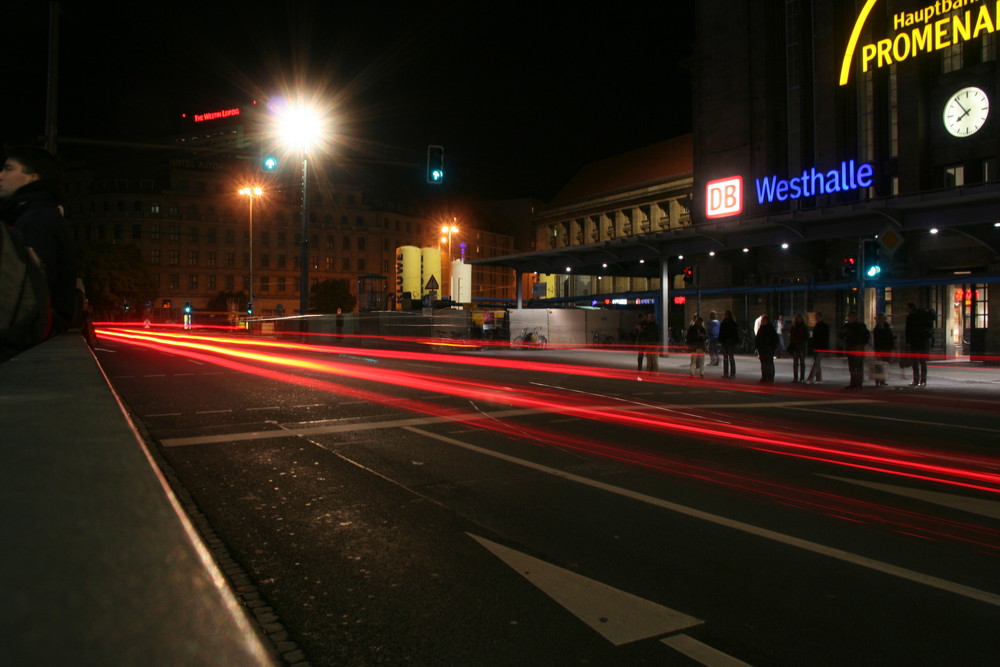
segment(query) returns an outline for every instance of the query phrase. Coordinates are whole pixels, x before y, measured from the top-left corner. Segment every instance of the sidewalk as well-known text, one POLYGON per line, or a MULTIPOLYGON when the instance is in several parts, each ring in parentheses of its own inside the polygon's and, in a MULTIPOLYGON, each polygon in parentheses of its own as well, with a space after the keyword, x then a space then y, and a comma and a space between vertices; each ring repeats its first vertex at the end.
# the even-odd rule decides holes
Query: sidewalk
MULTIPOLYGON (((867 366, 863 392, 894 392, 901 391, 927 393, 956 394, 1000 401, 1000 368, 958 358, 928 363, 927 387, 915 388, 908 386, 912 379, 912 369, 893 364, 890 369, 886 387, 878 387, 869 379, 867 366)), ((489 354, 506 355, 514 354, 526 359, 637 370, 637 356, 636 352, 603 348, 570 348, 520 351, 498 350, 489 354)), ((823 359, 823 385, 794 385, 791 358, 775 359, 775 387, 790 386, 806 389, 812 387, 834 390, 846 387, 850 381, 846 357, 831 356, 823 359)), ((755 384, 760 380, 760 365, 756 355, 736 355, 736 383, 755 384)), ((674 353, 660 357, 659 373, 688 378, 690 355, 685 353, 674 353)), ((722 365, 711 366, 706 354, 705 380, 716 380, 722 384, 722 365)), ((806 373, 811 368, 812 358, 806 358, 806 373)))

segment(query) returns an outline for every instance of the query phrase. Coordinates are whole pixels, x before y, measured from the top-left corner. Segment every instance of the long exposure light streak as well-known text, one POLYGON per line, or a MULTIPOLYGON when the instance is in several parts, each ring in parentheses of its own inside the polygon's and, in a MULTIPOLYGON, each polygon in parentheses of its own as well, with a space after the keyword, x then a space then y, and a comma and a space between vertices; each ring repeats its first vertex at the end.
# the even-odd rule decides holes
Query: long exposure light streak
MULTIPOLYGON (((705 417, 694 414, 636 412, 635 407, 607 406, 605 397, 586 394, 569 395, 536 387, 499 385, 451 377, 443 378, 409 372, 250 350, 251 345, 268 349, 302 349, 298 346, 268 341, 242 341, 228 348, 232 340, 146 332, 102 331, 100 335, 143 347, 182 354, 195 359, 263 377, 373 402, 388 403, 409 411, 444 417, 509 436, 508 424, 471 419, 468 410, 448 408, 413 399, 401 402, 398 398, 320 378, 291 374, 246 363, 252 362, 339 377, 402 386, 484 402, 545 411, 718 442, 765 452, 1000 494, 1000 477, 995 460, 964 458, 841 438, 776 432, 772 425, 766 430, 729 423, 705 423, 705 417)), ((519 427, 518 436, 537 443, 723 485, 849 520, 892 524, 898 530, 934 539, 943 535, 992 549, 1000 549, 1000 535, 988 529, 916 515, 809 490, 793 489, 759 479, 691 465, 664 452, 612 446, 526 425, 519 427)), ((426 355, 438 362, 441 355, 426 355)), ((414 358, 400 353, 398 358, 414 358)))
MULTIPOLYGON (((245 348, 254 345, 267 348, 302 349, 297 345, 267 341, 257 342, 240 340, 235 346, 229 339, 127 331, 102 331, 101 335, 127 340, 138 340, 278 366, 400 386, 480 401, 536 409, 635 428, 641 428, 758 449, 787 455, 821 457, 830 464, 862 465, 873 471, 1000 494, 1000 477, 996 460, 964 460, 964 467, 938 462, 942 457, 936 452, 890 447, 882 444, 822 435, 781 432, 771 426, 767 430, 736 424, 715 424, 697 416, 650 414, 608 405, 599 397, 566 394, 520 385, 515 389, 484 382, 348 364, 284 354, 256 352, 245 348), (973 463, 988 469, 973 469, 973 463)), ((423 356, 390 351, 379 351, 395 358, 440 360, 440 355, 423 356)), ((529 368, 566 373, 567 367, 557 364, 541 364, 529 368)), ((483 365, 496 366, 495 360, 478 359, 483 365)), ((577 373, 603 373, 604 369, 584 371, 577 367, 577 373)))

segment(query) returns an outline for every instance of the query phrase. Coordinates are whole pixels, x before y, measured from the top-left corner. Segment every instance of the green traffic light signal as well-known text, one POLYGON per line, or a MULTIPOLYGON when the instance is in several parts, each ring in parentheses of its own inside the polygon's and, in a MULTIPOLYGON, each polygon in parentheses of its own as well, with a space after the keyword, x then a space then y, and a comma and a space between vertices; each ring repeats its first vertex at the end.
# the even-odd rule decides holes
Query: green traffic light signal
POLYGON ((267 172, 271 172, 276 171, 279 165, 279 162, 276 156, 271 155, 267 155, 262 158, 261 165, 262 170, 267 172))
POLYGON ((444 175, 444 150, 442 146, 436 145, 428 146, 427 157, 427 182, 431 184, 439 184, 443 183, 444 175))

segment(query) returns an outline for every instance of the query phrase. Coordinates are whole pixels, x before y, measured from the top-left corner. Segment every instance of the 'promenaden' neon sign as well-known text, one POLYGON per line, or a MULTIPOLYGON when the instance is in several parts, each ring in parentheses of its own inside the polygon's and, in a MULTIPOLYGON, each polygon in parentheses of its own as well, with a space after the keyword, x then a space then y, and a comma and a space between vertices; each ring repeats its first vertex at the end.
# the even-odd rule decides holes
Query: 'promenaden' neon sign
MULTIPOLYGON (((1000 20, 1000 0, 937 0, 915 11, 895 13, 892 18, 893 35, 860 46, 860 63, 864 72, 901 62, 921 54, 940 50, 997 31, 1000 20)), ((878 0, 867 0, 858 17, 845 51, 839 81, 840 85, 846 85, 858 51, 858 43, 867 19, 878 0)))
POLYGON ((801 175, 786 179, 781 179, 776 175, 755 180, 756 190, 759 204, 798 199, 800 198, 849 191, 872 186, 873 180, 873 166, 868 163, 856 164, 854 160, 842 161, 839 168, 824 172, 811 168, 803 171, 801 175))

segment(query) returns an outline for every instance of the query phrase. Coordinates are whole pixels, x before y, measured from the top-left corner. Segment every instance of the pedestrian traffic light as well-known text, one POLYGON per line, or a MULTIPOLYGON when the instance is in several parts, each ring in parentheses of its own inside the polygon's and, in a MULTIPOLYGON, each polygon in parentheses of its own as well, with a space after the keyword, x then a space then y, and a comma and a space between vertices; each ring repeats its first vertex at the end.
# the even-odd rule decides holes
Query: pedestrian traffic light
POLYGON ((877 245, 873 243, 865 243, 865 274, 867 278, 872 279, 878 278, 881 272, 880 252, 877 245))
POLYGON ((192 311, 192 307, 190 301, 186 301, 184 305, 184 313, 189 315, 192 311))
POLYGON ((427 152, 427 175, 426 173, 427 182, 431 184, 439 184, 443 183, 444 175, 444 150, 442 146, 434 145, 429 145, 427 152))
POLYGON ((689 285, 693 283, 694 279, 694 269, 690 266, 686 266, 683 270, 683 277, 684 283, 689 285))
POLYGON ((856 273, 856 259, 852 256, 845 256, 842 261, 842 273, 843 277, 848 278, 853 277, 856 273))

